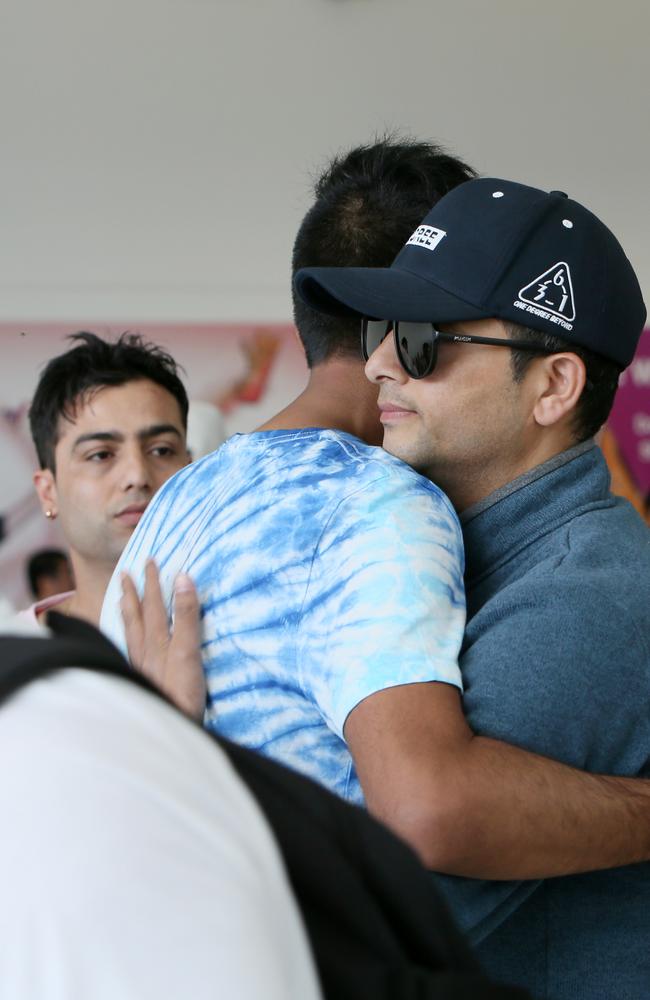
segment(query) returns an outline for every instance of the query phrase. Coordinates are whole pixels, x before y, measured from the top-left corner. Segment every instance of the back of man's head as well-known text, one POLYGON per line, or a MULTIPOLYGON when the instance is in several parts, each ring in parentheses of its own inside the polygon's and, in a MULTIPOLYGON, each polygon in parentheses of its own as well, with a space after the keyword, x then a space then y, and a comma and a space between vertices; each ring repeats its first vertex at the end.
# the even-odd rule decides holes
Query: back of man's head
POLYGON ((73 588, 73 579, 69 558, 63 550, 51 548, 39 550, 31 555, 26 565, 26 573, 30 591, 35 600, 40 600, 51 595, 60 593, 73 588))
MULTIPOLYGON (((316 199, 300 226, 293 249, 292 273, 307 266, 387 267, 424 216, 440 197, 459 184, 476 176, 473 169, 435 144, 402 139, 385 138, 372 144, 356 147, 346 154, 335 157, 318 179, 314 187, 316 199)), ((358 320, 315 312, 294 294, 294 318, 310 368, 335 356, 360 357, 358 320)))
POLYGON ((188 401, 186 391, 178 375, 178 368, 172 357, 156 345, 145 341, 137 334, 125 333, 114 341, 107 341, 90 332, 78 332, 69 337, 76 343, 72 349, 52 359, 45 368, 38 382, 29 413, 31 431, 41 468, 47 468, 55 472, 54 452, 59 436, 59 422, 61 418, 73 421, 76 405, 104 387, 123 385, 130 382, 145 379, 154 382, 169 392, 178 401, 183 425, 187 425, 188 401))

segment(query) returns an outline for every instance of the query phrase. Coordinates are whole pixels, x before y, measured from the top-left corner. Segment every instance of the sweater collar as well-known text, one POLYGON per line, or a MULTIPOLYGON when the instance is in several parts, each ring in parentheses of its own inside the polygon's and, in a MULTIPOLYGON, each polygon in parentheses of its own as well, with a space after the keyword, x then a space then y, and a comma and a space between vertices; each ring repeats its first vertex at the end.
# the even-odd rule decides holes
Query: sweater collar
POLYGON ((592 439, 576 445, 523 474, 464 511, 460 516, 466 549, 466 577, 468 584, 573 514, 587 501, 604 501, 609 493, 609 474, 601 452, 592 439))

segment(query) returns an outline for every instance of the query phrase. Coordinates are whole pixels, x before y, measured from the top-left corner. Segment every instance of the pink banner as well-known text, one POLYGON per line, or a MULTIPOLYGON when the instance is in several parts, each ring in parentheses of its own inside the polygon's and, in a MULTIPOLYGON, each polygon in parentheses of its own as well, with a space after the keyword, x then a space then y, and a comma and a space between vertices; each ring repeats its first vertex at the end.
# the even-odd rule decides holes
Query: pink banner
POLYGON ((620 453, 636 485, 645 498, 650 495, 650 329, 646 329, 643 334, 633 362, 621 377, 620 386, 608 424, 615 436, 620 453))

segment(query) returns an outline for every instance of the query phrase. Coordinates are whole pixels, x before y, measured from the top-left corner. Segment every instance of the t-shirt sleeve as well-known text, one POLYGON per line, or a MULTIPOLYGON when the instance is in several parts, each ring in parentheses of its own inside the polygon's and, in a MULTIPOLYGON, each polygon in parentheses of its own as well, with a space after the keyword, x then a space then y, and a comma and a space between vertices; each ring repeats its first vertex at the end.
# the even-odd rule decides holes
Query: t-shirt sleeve
POLYGON ((449 500, 428 482, 387 477, 366 484, 338 504, 327 523, 316 548, 299 625, 298 668, 303 690, 316 704, 330 727, 341 736, 347 714, 363 699, 380 690, 403 684, 438 681, 461 687, 458 659, 465 619, 462 534, 449 500))

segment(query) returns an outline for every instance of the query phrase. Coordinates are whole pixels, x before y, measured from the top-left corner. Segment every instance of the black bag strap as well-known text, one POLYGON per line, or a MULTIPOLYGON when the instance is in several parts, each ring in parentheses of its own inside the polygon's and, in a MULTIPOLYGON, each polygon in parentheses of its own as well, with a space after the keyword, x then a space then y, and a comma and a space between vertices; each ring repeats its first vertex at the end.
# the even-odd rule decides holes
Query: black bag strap
POLYGON ((0 662, 0 702, 31 682, 63 667, 78 667, 121 676, 151 691, 159 693, 146 679, 132 669, 115 646, 93 626, 79 619, 64 616, 56 612, 48 612, 48 626, 56 634, 56 642, 49 641, 47 637, 29 634, 6 634, 1 637, 2 656, 0 662))

